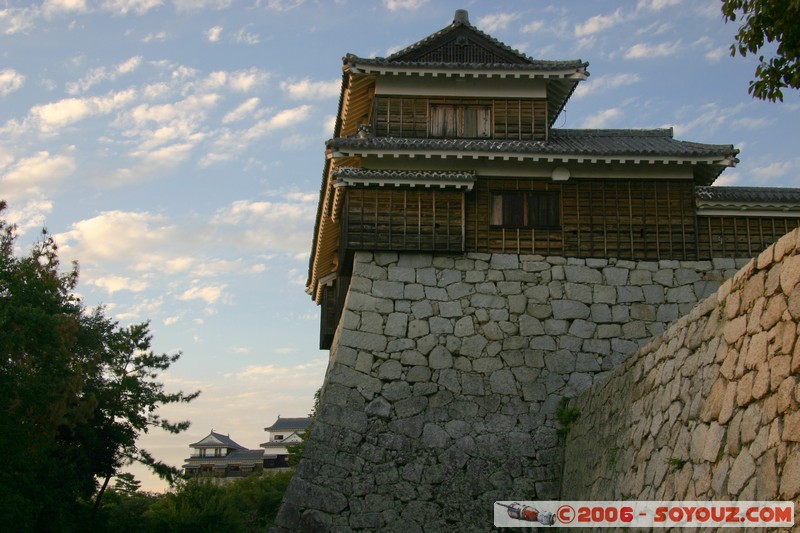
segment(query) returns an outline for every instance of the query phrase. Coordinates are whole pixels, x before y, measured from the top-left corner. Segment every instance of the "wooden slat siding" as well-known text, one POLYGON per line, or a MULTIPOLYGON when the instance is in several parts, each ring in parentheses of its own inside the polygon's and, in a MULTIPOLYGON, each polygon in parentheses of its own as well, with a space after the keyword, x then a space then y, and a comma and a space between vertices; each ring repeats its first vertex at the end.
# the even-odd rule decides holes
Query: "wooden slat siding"
POLYGON ((349 190, 347 225, 344 229, 349 247, 353 250, 403 250, 460 252, 464 250, 462 232, 463 223, 461 191, 422 189, 360 188, 349 190))
POLYGON ((697 256, 693 200, 693 186, 691 182, 607 180, 573 180, 563 183, 541 180, 482 178, 467 199, 470 216, 467 220, 467 249, 480 252, 505 253, 529 253, 605 258, 610 257, 655 260, 665 258, 692 260, 697 256), (560 192, 561 200, 562 229, 537 228, 533 229, 491 228, 489 211, 490 193, 500 191, 535 190, 560 192))
POLYGON ((435 105, 458 105, 491 106, 493 118, 493 139, 545 140, 547 136, 546 125, 546 101, 542 99, 504 99, 474 98, 470 99, 397 96, 379 96, 376 105, 374 130, 377 136, 416 138, 424 138, 429 137, 430 106, 435 105))
POLYGON ((786 217, 750 217, 738 216, 698 216, 698 226, 703 229, 699 234, 700 238, 698 243, 699 259, 709 259, 717 257, 729 257, 733 258, 754 257, 785 234, 800 226, 800 218, 786 217))

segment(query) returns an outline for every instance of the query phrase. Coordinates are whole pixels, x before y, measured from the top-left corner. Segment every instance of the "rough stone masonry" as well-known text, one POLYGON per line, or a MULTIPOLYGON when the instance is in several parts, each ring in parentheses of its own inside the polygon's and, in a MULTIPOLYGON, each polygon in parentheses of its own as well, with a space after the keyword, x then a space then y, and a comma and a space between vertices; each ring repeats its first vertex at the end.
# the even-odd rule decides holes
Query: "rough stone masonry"
POLYGON ((558 498, 560 492, 562 448, 555 414, 563 397, 577 396, 712 293, 746 261, 727 259, 693 262, 668 261, 650 262, 502 254, 467 254, 462 256, 357 252, 350 288, 331 353, 315 427, 277 519, 274 531, 355 531, 373 529, 388 531, 492 531, 492 507, 494 500, 558 498))
POLYGON ((795 501, 795 524, 800 518, 800 343, 798 337, 800 318, 800 230, 794 230, 776 242, 722 285, 715 295, 700 304, 614 372, 608 379, 571 402, 582 414, 569 431, 565 453, 562 498, 578 500, 686 500, 795 501))

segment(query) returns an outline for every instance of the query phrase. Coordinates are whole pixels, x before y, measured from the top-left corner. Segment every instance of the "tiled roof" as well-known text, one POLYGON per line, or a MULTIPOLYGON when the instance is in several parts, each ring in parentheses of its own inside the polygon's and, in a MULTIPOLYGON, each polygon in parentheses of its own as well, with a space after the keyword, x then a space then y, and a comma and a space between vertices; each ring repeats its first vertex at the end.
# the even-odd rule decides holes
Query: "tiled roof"
POLYGON ((347 167, 340 167, 333 173, 340 181, 349 184, 372 185, 380 185, 389 184, 398 185, 446 187, 464 187, 470 189, 475 180, 475 172, 413 170, 382 170, 347 167))
POLYGON ((781 204, 797 204, 800 208, 800 188, 754 187, 735 187, 709 186, 707 187, 696 187, 696 196, 699 200, 707 202, 724 203, 740 203, 781 204))
POLYGON ((216 439, 221 444, 226 447, 240 449, 245 449, 245 447, 240 445, 234 441, 228 436, 217 433, 212 430, 210 434, 199 441, 190 445, 190 447, 220 447, 219 444, 212 442, 203 442, 210 438, 216 439))
POLYGON ((253 450, 244 449, 240 450, 236 450, 224 456, 191 457, 185 460, 188 462, 182 466, 186 468, 196 467, 200 464, 222 465, 233 464, 253 464, 258 463, 263 459, 264 453, 264 449, 253 450))
POLYGON ((588 130, 552 129, 548 141, 520 140, 403 138, 393 137, 357 137, 337 138, 327 141, 326 146, 333 149, 365 149, 423 151, 452 151, 526 154, 590 156, 641 156, 708 157, 735 158, 739 151, 731 145, 717 145, 680 141, 673 138, 671 129, 644 130, 588 130))
POLYGON ((297 441, 288 441, 290 442, 282 441, 270 441, 258 445, 264 448, 285 448, 288 446, 295 446, 301 443, 297 441))
POLYGON ((310 423, 311 419, 310 417, 293 418, 283 418, 279 416, 275 423, 271 426, 265 428, 265 431, 297 430, 302 430, 307 428, 310 423))
POLYGON ((400 61, 383 58, 363 58, 350 53, 343 57, 344 64, 375 67, 406 67, 411 68, 422 67, 433 68, 439 70, 459 70, 463 69, 476 70, 508 70, 531 71, 548 71, 571 70, 586 68, 589 64, 580 60, 568 60, 564 61, 552 60, 535 60, 531 59, 526 63, 472 63, 400 61))
MULTIPOLYGON (((403 58, 412 56, 430 46, 440 42, 450 34, 465 30, 473 35, 480 37, 492 45, 506 53, 509 60, 518 65, 536 65, 540 68, 559 68, 554 65, 561 62, 538 61, 509 46, 477 28, 470 23, 468 14, 466 10, 456 10, 452 23, 438 31, 398 51, 386 58, 376 58, 376 60, 397 65, 404 64, 403 58)), ((577 62, 563 62, 569 64, 568 69, 577 66, 585 66, 589 63, 577 62)), ((505 63, 501 66, 506 67, 513 63, 505 63)), ((359 58, 360 62, 364 60, 359 58)))

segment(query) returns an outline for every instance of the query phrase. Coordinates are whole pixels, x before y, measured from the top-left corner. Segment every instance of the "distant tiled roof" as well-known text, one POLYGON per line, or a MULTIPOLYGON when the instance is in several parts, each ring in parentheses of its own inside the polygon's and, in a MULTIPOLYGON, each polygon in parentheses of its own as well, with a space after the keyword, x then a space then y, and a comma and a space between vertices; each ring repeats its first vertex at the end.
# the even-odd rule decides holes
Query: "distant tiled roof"
POLYGON ((265 431, 298 430, 303 430, 307 428, 310 423, 311 417, 291 418, 283 418, 279 416, 275 423, 271 426, 265 428, 265 431))
POLYGON ((268 441, 259 445, 263 448, 284 448, 288 446, 294 446, 299 444, 299 442, 294 441, 285 442, 287 441, 268 441))
POLYGON ((736 187, 708 186, 708 187, 696 187, 696 195, 698 199, 706 202, 740 202, 770 204, 797 204, 800 208, 800 188, 756 187, 736 187))
POLYGON ((327 141, 326 146, 333 149, 364 149, 426 151, 452 151, 555 155, 594 156, 654 156, 735 158, 739 151, 731 145, 719 145, 680 141, 673 138, 671 129, 642 130, 586 130, 552 129, 548 141, 520 140, 462 139, 403 138, 395 137, 357 137, 337 138, 327 141))
POLYGON ((246 449, 244 446, 242 446, 234 441, 228 436, 217 433, 212 430, 210 434, 197 442, 189 445, 191 447, 220 447, 220 445, 212 442, 203 442, 213 437, 215 439, 224 446, 229 448, 246 449))
POLYGON ((191 457, 185 460, 188 462, 182 466, 185 468, 190 468, 197 467, 201 464, 210 465, 218 465, 222 466, 230 464, 257 464, 263 459, 264 453, 263 449, 254 450, 244 449, 236 450, 224 456, 191 457))

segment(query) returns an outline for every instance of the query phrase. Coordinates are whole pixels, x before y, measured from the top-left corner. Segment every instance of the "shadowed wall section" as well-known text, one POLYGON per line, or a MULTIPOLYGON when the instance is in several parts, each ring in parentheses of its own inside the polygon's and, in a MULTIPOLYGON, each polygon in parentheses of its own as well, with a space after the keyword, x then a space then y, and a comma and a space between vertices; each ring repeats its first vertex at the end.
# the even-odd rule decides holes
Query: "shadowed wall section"
POLYGON ((780 239, 721 286, 716 294, 704 301, 614 372, 607 381, 597 384, 570 403, 581 412, 579 420, 570 427, 566 444, 561 498, 571 500, 793 500, 797 503, 800 492, 800 348, 797 325, 800 320, 800 230, 794 230, 780 239))

